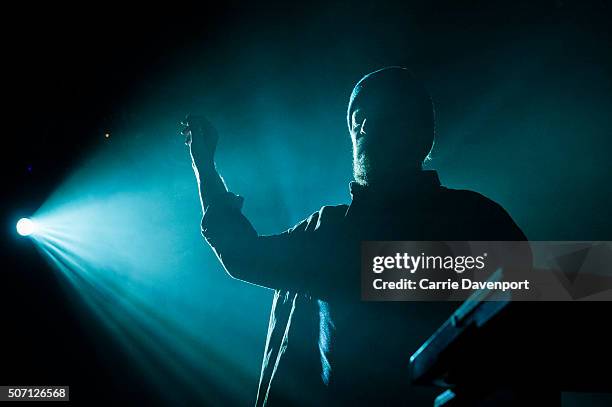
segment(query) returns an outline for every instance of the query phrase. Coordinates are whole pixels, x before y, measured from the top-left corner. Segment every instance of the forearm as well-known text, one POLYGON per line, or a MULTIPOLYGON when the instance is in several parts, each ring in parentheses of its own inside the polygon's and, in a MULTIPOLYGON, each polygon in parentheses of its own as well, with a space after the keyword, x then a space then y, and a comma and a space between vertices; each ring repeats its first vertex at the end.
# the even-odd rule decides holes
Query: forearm
POLYGON ((203 215, 211 203, 214 202, 215 198, 222 195, 228 191, 224 181, 218 172, 215 165, 214 161, 211 160, 209 163, 199 164, 198 165, 192 156, 192 166, 196 177, 201 205, 203 215))
POLYGON ((212 125, 206 118, 196 115, 188 115, 181 123, 181 133, 185 138, 185 143, 189 148, 190 155, 194 172, 198 185, 198 190, 203 214, 207 211, 210 205, 213 204, 216 198, 226 195, 228 191, 224 182, 216 169, 214 159, 218 136, 216 131, 212 125))

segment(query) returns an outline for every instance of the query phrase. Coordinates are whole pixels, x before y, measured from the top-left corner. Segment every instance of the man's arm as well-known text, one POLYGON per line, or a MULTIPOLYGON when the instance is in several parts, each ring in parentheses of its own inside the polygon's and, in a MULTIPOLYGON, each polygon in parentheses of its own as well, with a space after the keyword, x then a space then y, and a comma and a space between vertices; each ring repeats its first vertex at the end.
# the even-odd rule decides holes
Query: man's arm
POLYGON ((203 213, 202 226, 202 233, 219 258, 229 275, 235 278, 258 285, 275 289, 281 289, 306 293, 320 293, 328 289, 321 287, 327 280, 320 275, 327 271, 325 252, 330 249, 330 244, 324 244, 320 236, 312 236, 319 222, 319 211, 287 231, 277 235, 259 236, 249 221, 242 213, 242 198, 230 192, 216 169, 214 155, 218 138, 216 131, 204 118, 191 116, 182 123, 185 142, 189 147, 194 171, 198 184, 203 213))
POLYGON ((214 157, 218 140, 218 134, 212 125, 203 117, 190 115, 181 123, 182 129, 181 133, 185 138, 185 143, 189 148, 192 164, 198 187, 200 200, 203 214, 205 213, 208 206, 217 198, 229 192, 222 178, 216 168, 214 157))

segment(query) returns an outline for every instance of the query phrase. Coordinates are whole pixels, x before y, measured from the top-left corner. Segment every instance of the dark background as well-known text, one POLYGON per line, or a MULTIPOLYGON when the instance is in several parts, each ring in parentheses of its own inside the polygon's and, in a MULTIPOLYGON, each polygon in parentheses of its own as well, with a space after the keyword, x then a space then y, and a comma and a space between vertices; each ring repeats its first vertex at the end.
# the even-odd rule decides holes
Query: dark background
MULTIPOLYGON (((283 154, 300 157, 285 166, 288 174, 307 173, 293 184, 294 201, 267 201, 259 197, 275 189, 272 179, 279 168, 253 168, 254 177, 234 180, 242 193, 254 197, 254 211, 271 206, 270 215, 260 217, 260 228, 269 233, 307 216, 302 207, 315 209, 326 202, 307 198, 314 191, 331 191, 330 183, 345 185, 350 176, 348 144, 343 115, 352 85, 365 73, 385 65, 408 65, 427 84, 437 105, 437 143, 431 167, 439 169, 444 184, 478 190, 503 204, 533 240, 611 240, 610 152, 612 145, 612 57, 609 1, 468 2, 437 1, 361 4, 350 2, 293 5, 288 3, 185 5, 173 4, 137 8, 104 4, 69 7, 30 6, 2 12, 5 128, 3 139, 3 248, 0 286, 1 338, 0 384, 70 384, 74 401, 107 400, 155 401, 155 393, 111 339, 101 348, 100 339, 109 335, 63 292, 57 279, 27 239, 16 238, 13 221, 34 212, 80 160, 104 143, 104 132, 146 125, 153 111, 176 123, 184 111, 202 110, 226 125, 226 146, 243 147, 252 138, 262 140, 272 137, 258 119, 275 120, 274 111, 297 130, 283 134, 283 154), (307 202, 298 210, 290 204, 302 198, 307 202), (144 115, 140 105, 156 100, 144 115)), ((336 189, 325 197, 340 199, 336 189)))

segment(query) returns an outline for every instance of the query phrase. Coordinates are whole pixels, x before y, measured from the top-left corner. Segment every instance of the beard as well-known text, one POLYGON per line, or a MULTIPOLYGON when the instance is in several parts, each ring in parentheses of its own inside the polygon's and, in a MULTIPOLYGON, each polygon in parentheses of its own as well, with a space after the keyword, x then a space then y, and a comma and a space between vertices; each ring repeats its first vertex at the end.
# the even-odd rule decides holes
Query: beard
POLYGON ((362 154, 358 155, 354 150, 353 155, 353 174, 354 180, 358 183, 362 185, 368 185, 369 181, 368 174, 371 174, 371 165, 370 161, 367 156, 368 155, 362 154))
POLYGON ((372 161, 367 154, 358 154, 353 150, 353 177, 357 183, 363 185, 367 185, 371 183, 373 176, 373 171, 372 161))
POLYGON ((355 181, 361 185, 386 184, 390 182, 395 182, 398 178, 408 174, 412 174, 416 171, 422 170, 423 160, 410 160, 405 154, 399 155, 395 150, 395 154, 386 156, 378 154, 378 155, 367 154, 364 152, 358 153, 353 149, 353 176, 355 181), (412 165, 409 163, 416 163, 412 165))

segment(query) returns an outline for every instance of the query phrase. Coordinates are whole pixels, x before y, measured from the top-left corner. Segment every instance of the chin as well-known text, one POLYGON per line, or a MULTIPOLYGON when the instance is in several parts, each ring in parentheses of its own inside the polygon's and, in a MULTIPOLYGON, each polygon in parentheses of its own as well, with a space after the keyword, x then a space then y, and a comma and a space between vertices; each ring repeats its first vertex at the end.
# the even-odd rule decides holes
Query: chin
POLYGON ((367 185, 371 174, 369 162, 365 156, 361 156, 357 157, 354 157, 353 164, 353 172, 354 180, 360 184, 367 185))

